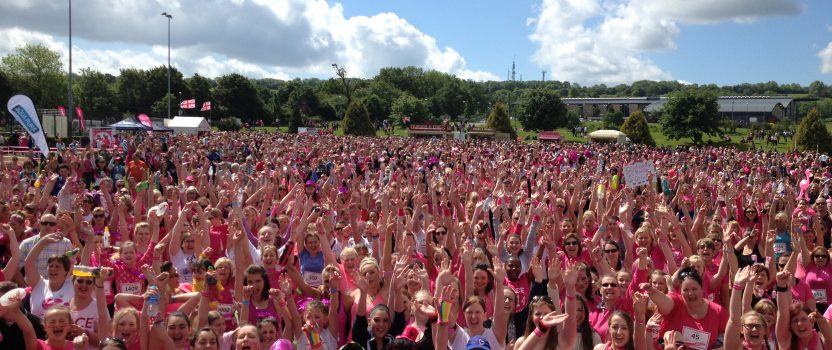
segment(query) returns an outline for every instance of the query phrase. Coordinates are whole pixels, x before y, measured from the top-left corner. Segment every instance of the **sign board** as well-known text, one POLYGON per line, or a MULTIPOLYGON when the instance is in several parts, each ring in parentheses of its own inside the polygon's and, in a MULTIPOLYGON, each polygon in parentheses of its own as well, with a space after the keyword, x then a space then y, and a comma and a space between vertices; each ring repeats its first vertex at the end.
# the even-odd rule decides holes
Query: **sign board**
POLYGON ((624 173, 624 178, 628 187, 635 187, 648 184, 648 177, 651 173, 655 179, 656 172, 655 165, 649 161, 642 161, 644 162, 635 163, 625 166, 623 171, 624 173))
POLYGON ((298 134, 317 134, 317 129, 313 127, 298 127, 298 134))
POLYGON ((117 130, 110 128, 89 128, 90 132, 90 139, 92 147, 97 148, 109 148, 116 145, 115 135, 117 130))

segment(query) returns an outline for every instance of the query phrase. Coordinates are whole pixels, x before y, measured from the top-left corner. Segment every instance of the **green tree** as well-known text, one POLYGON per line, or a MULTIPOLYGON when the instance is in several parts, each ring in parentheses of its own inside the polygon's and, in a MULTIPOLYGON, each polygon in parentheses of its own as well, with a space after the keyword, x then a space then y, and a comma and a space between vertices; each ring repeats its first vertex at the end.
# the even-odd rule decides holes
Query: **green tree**
POLYGON ((808 94, 813 97, 825 97, 829 96, 827 87, 822 81, 816 80, 811 83, 808 88, 808 94))
POLYGON ((703 91, 691 88, 671 93, 667 103, 664 106, 661 120, 662 132, 671 139, 678 140, 684 138, 691 138, 695 144, 701 144, 703 140, 703 135, 717 136, 722 135, 722 118, 718 112, 717 95, 710 91, 703 91))
POLYGON ((602 120, 603 128, 607 129, 611 129, 618 130, 625 121, 625 117, 623 112, 619 110, 615 110, 613 109, 605 114, 602 120))
MULTIPOLYGON (((5 102, 7 101, 14 95, 14 91, 10 81, 4 72, 0 69, 0 101, 5 102)), ((6 108, 0 108, 0 116, 4 116, 8 114, 6 108)))
POLYGON ((86 119, 95 120, 117 117, 117 106, 113 103, 116 95, 108 82, 114 78, 110 75, 106 74, 86 68, 82 68, 75 80, 73 92, 75 105, 83 108, 84 114, 86 119))
POLYGON ((376 136, 376 131, 374 125, 370 119, 369 114, 362 102, 358 101, 355 101, 351 103, 346 112, 343 123, 343 130, 345 135, 368 136, 376 136))
POLYGON ((832 137, 830 137, 829 131, 821 121, 817 109, 811 111, 800 121, 795 138, 798 151, 812 151, 816 150, 827 153, 832 151, 832 137))
MULTIPOLYGON (((168 92, 168 68, 165 66, 160 66, 149 69, 145 72, 146 86, 146 95, 145 99, 154 102, 163 99, 168 92)), ((170 93, 176 97, 171 102, 170 112, 172 117, 178 114, 179 109, 178 102, 181 99, 186 100, 194 97, 185 83, 182 73, 177 69, 171 66, 170 77, 170 93)), ((188 115, 194 115, 201 105, 197 105, 195 109, 184 111, 188 115)), ((165 106, 165 110, 163 114, 156 116, 162 116, 167 117, 167 106, 165 106)), ((143 108, 140 112, 145 112, 150 105, 143 108)), ((199 104, 204 101, 196 101, 199 104)))
POLYGON ((304 122, 303 116, 299 108, 284 107, 282 110, 282 116, 286 116, 288 119, 288 132, 294 134, 298 133, 298 128, 303 126, 304 122))
POLYGON ((217 102, 226 112, 225 116, 233 116, 239 118, 245 123, 253 123, 255 120, 267 118, 263 102, 258 95, 256 87, 250 80, 239 74, 233 74, 225 75, 217 79, 217 86, 214 91, 214 95, 217 102))
POLYGON ((211 90, 213 86, 213 81, 210 79, 202 76, 198 74, 195 74, 191 77, 184 80, 185 84, 190 92, 190 96, 196 100, 198 105, 197 107, 201 107, 201 103, 212 100, 211 90))
POLYGON ((646 118, 642 111, 634 111, 621 126, 621 131, 626 134, 633 143, 642 144, 650 146, 655 146, 655 142, 650 133, 646 118))
POLYGON ((365 98, 363 102, 372 120, 380 123, 387 118, 386 110, 389 108, 385 108, 384 103, 378 95, 373 94, 365 98))
POLYGON ((300 86, 291 92, 288 99, 288 104, 294 108, 300 108, 300 111, 306 116, 318 115, 320 106, 320 101, 311 88, 304 86, 300 86))
POLYGON ((168 107, 168 100, 170 100, 172 112, 174 111, 178 111, 178 103, 177 105, 178 98, 172 94, 168 94, 166 99, 165 95, 160 99, 152 104, 149 111, 154 116, 164 117, 167 115, 168 107))
POLYGON ((501 132, 510 134, 511 138, 515 139, 517 136, 516 132, 512 125, 509 117, 504 105, 498 101, 493 107, 487 119, 487 126, 501 132))
POLYGON ((567 122, 566 117, 567 111, 565 105, 557 94, 553 91, 545 89, 532 89, 526 91, 522 97, 522 102, 519 109, 518 118, 522 126, 528 130, 552 130, 566 126, 567 122))
POLYGON ((404 94, 396 99, 391 107, 392 117, 403 125, 402 119, 409 116, 411 124, 419 124, 423 123, 427 120, 429 115, 427 102, 419 99, 408 94, 404 94))
POLYGON ((42 45, 28 44, 16 49, 15 53, 4 56, 0 62, 0 69, 4 72, 15 92, 29 96, 37 108, 53 108, 67 102, 66 75, 58 52, 53 51, 42 45))
MULTIPOLYGON (((159 99, 153 100, 149 99, 148 88, 145 70, 132 69, 121 69, 116 84, 116 95, 119 101, 118 106, 120 114, 135 114, 144 113, 150 110, 151 105, 159 99)), ((154 114, 155 117, 167 116, 167 107, 165 107, 165 113, 161 114, 154 114)))

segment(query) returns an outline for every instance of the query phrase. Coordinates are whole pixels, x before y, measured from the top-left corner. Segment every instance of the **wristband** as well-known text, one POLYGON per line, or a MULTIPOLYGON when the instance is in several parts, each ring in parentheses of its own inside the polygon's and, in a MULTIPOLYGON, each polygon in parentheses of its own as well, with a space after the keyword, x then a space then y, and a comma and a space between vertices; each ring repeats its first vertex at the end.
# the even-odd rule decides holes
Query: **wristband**
POLYGON ((566 295, 566 299, 570 300, 574 300, 576 299, 576 295, 566 295))
POLYGON ((739 291, 740 291, 744 290, 744 286, 741 285, 737 283, 734 283, 732 287, 732 289, 739 291))
POLYGON ((450 322, 451 316, 451 311, 453 303, 447 300, 443 300, 439 303, 438 314, 438 324, 446 324, 450 322))
POLYGON ((96 285, 96 288, 103 288, 103 285, 96 285))
POLYGON ((330 294, 337 293, 338 293, 339 290, 336 288, 332 288, 330 289, 329 290, 330 294))
POLYGON ((546 331, 542 331, 540 330, 539 326, 534 329, 533 333, 539 337, 543 338, 541 337, 545 336, 542 334, 546 331))
POLYGON ((287 302, 285 300, 281 302, 278 302, 278 306, 281 307, 285 307, 287 306, 287 302))
POLYGON ((786 292, 788 291, 788 287, 784 287, 776 286, 775 289, 776 292, 786 292))
POLYGON ((248 306, 250 302, 248 301, 250 300, 244 300, 240 303, 243 304, 241 305, 248 306))

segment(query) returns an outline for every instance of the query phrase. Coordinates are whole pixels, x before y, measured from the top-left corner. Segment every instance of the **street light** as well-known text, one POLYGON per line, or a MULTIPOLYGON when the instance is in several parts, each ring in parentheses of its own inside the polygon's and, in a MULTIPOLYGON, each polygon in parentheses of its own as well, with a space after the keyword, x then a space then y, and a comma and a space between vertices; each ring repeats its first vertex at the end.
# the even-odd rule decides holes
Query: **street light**
POLYGON ((74 116, 74 111, 72 89, 73 82, 72 71, 72 18, 71 13, 72 1, 70 0, 68 1, 69 7, 69 57, 68 84, 68 101, 69 113, 67 121, 67 132, 69 137, 72 138, 72 123, 74 116))
POLYGON ((167 103, 167 119, 171 119, 171 107, 169 95, 172 93, 170 92, 171 88, 171 75, 170 52, 170 23, 173 16, 167 13, 168 12, 164 12, 160 14, 168 19, 168 66, 167 64, 168 71, 168 75, 167 80, 168 89, 166 97, 167 103))

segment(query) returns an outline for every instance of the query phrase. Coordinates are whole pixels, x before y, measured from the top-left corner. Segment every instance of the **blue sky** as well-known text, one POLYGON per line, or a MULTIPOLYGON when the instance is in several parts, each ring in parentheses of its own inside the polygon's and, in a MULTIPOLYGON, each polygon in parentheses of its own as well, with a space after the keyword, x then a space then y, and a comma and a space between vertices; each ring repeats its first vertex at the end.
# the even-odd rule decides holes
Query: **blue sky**
MULTIPOLYGON (((167 63, 166 24, 160 12, 172 12, 172 64, 189 76, 197 72, 212 77, 234 72, 257 78, 332 77, 331 62, 345 65, 352 76, 373 77, 381 67, 414 65, 476 80, 505 80, 513 58, 517 65, 517 79, 540 80, 542 70, 548 71, 545 78, 576 82, 583 85, 628 83, 640 79, 669 80, 721 85, 748 82, 809 83, 817 79, 832 85, 832 1, 822 0, 448 0, 397 1, 389 0, 180 0, 172 3, 141 0, 124 0, 114 7, 109 0, 89 0, 73 2, 73 69, 87 67, 115 74, 122 68, 147 68, 167 63)), ((4 0, 0 2, 0 56, 26 43, 41 43, 61 53, 64 61, 68 61, 66 2, 47 0, 4 0)))

